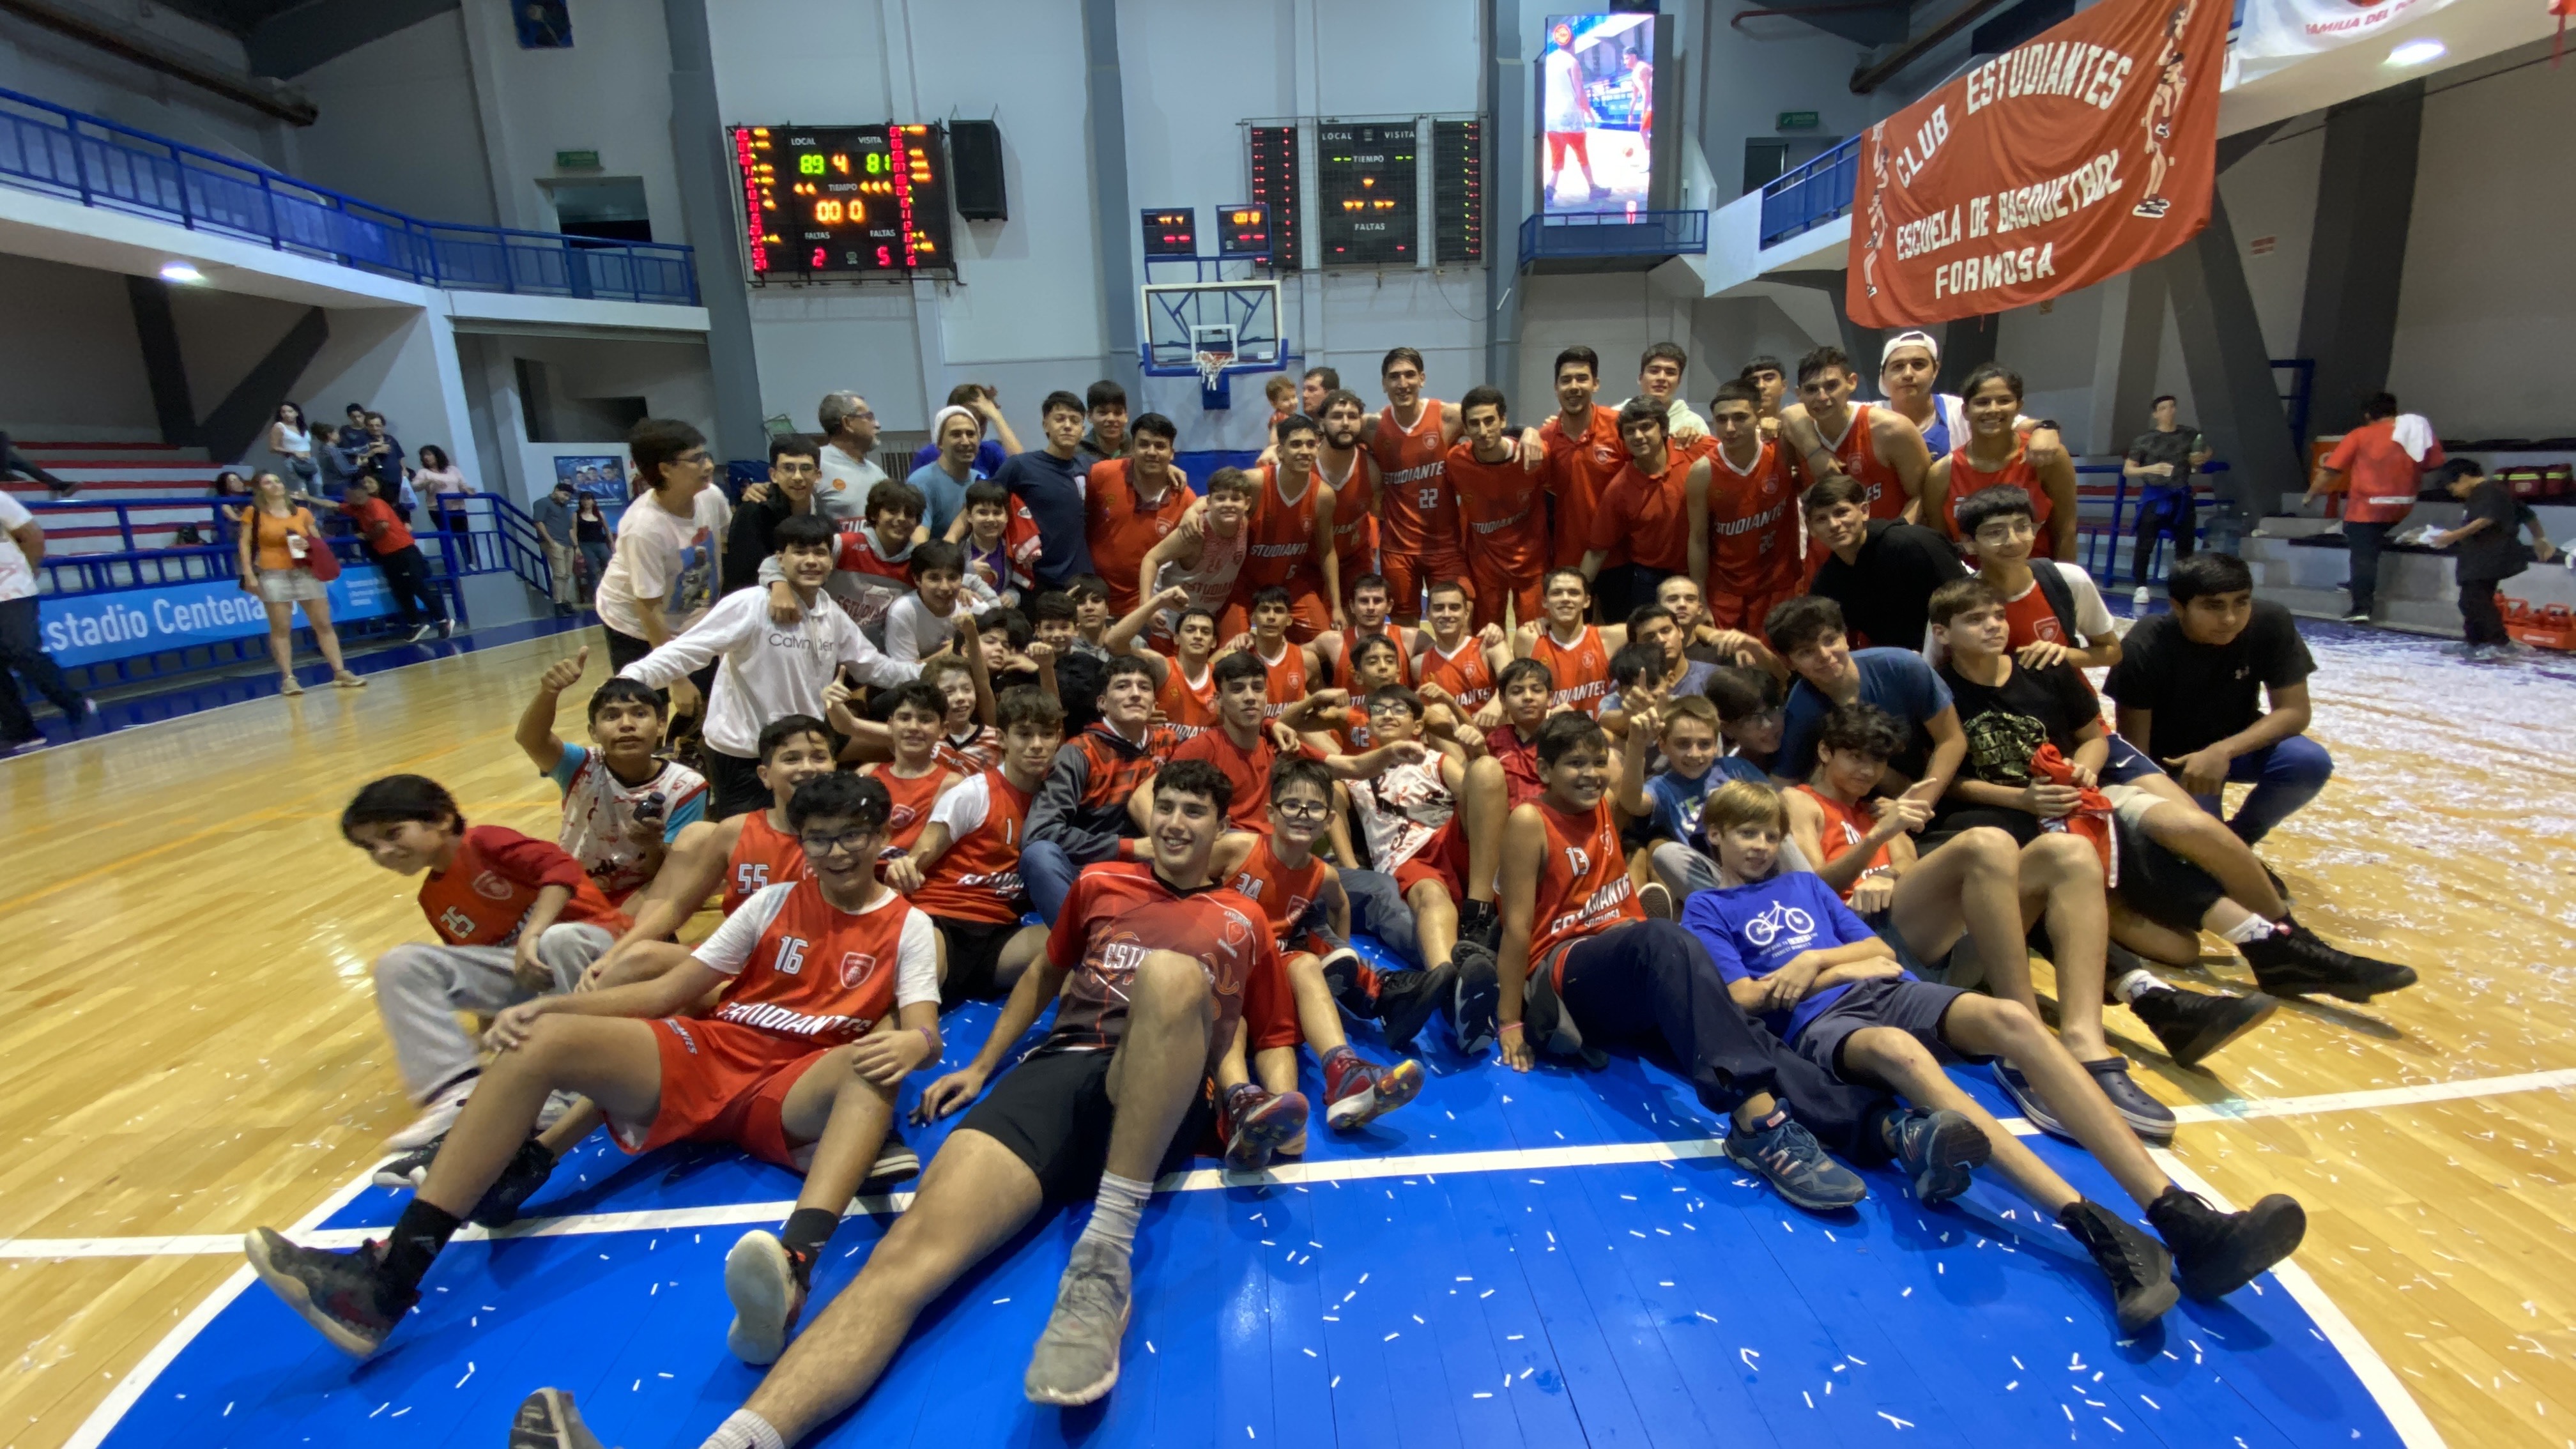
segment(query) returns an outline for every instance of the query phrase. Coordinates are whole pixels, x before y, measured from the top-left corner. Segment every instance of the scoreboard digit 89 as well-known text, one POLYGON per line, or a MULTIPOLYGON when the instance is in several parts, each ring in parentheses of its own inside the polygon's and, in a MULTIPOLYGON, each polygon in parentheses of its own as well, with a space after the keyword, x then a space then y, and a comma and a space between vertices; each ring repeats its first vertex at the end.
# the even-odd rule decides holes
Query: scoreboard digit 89
POLYGON ((748 261, 753 280, 834 280, 954 273, 944 132, 936 125, 890 123, 852 126, 746 126, 733 128, 730 137, 745 208, 748 261))

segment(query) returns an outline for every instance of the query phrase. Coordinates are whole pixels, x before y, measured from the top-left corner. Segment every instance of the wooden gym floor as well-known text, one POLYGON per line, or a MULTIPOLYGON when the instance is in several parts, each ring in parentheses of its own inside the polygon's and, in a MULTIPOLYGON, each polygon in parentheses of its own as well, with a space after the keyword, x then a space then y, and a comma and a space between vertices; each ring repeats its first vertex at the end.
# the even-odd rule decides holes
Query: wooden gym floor
MULTIPOLYGON (((373 688, 237 704, 0 765, 0 1095, 15 1142, 0 1166, 0 1446, 101 1443, 182 1341, 171 1334, 238 1271, 237 1236, 251 1225, 324 1221, 408 1114, 375 1024, 368 961, 422 930, 409 883, 374 869, 337 837, 335 814, 357 782, 413 770, 447 782, 472 817, 551 835, 554 795, 508 739, 536 674, 569 646, 539 639, 374 675, 373 688)), ((2417 965, 2423 985, 2365 1009, 2295 1006, 2197 1072, 2174 1069, 2118 1008, 2113 1029, 2152 1092, 2189 1109, 2172 1157, 2229 1200, 2287 1189, 2308 1204, 2312 1229, 2297 1261, 2333 1306, 2312 1314, 2328 1339, 2347 1318, 2359 1341, 2338 1346, 2403 1441, 2485 1445, 2576 1445, 2576 1201, 2556 1134, 2575 1131, 2576 833, 2561 802, 2576 797, 2576 671, 2557 663, 2478 667, 2443 658, 2429 641, 2312 625, 2318 737, 2335 752, 2339 773, 2323 797, 2265 846, 2312 926, 2335 941, 2417 965)), ((2243 965, 2212 945, 2210 982, 2245 983, 2243 965)), ((457 1441, 497 1440, 491 1420, 457 1441)))

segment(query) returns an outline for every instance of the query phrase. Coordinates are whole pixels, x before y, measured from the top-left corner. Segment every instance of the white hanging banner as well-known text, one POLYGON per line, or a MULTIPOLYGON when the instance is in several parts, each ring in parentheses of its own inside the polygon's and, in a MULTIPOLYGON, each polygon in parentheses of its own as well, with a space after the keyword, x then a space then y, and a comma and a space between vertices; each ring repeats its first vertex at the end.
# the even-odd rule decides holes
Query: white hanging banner
POLYGON ((2257 79, 2306 57, 2375 38, 2404 23, 2444 8, 2450 0, 2245 0, 2242 24, 2232 45, 2230 84, 2257 79))

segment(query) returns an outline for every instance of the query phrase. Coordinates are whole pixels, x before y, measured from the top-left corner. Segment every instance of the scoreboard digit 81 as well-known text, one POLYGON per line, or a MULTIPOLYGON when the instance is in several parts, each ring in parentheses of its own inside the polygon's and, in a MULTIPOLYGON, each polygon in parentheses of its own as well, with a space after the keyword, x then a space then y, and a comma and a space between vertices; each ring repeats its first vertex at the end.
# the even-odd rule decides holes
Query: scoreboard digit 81
POLYGON ((890 123, 852 126, 745 126, 732 128, 730 137, 745 208, 748 263, 753 280, 856 280, 954 272, 944 132, 936 125, 890 123))

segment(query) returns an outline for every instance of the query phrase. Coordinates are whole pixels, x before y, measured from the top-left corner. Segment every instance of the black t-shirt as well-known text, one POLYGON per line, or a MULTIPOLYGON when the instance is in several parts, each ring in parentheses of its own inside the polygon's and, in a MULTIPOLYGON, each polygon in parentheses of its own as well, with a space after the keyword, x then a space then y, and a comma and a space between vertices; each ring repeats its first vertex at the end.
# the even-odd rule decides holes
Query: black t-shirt
POLYGON ((2460 541, 2454 548, 2456 563, 2455 578, 2460 582, 2492 581, 2513 577, 2523 572, 2526 565, 2518 535, 2520 523, 2517 504, 2505 485, 2491 477, 2473 490, 2467 500, 2463 524, 2484 517, 2490 525, 2460 541))
POLYGON ((1843 611, 1853 647, 1871 646, 1921 650, 1926 636, 1928 598, 1942 584, 1967 574, 1952 545, 1931 529, 1894 520, 1875 520, 1866 525, 1866 537, 1850 564, 1828 555, 1818 573, 1810 592, 1836 601, 1843 611))
POLYGON ((2130 741, 2159 762, 2189 754, 2248 728, 2262 716, 2261 691, 2299 684, 2315 671, 2315 663, 2286 608, 2276 603, 2256 600, 2246 628, 2227 645, 2204 645, 2186 639, 2175 614, 2157 614, 2139 623, 2124 639, 2122 659, 2110 672, 2105 691, 2126 707, 2151 712, 2150 737, 2130 741))
POLYGON ((2087 722, 2099 720, 2099 706, 2079 670, 2062 661, 2039 671, 2014 664, 2002 686, 1987 686, 1966 678, 1946 662, 1940 669, 1941 678, 1951 690, 1968 746, 1960 776, 2017 790, 2031 783, 2029 761, 2042 744, 2052 744, 2071 761, 2077 745, 2077 733, 2087 722))
POLYGON ((2188 487, 2191 481, 2190 455, 2201 446, 2201 436, 2193 427, 2184 424, 2171 433, 2152 429, 2137 436, 2126 455, 2128 460, 2142 465, 2171 464, 2175 471, 2169 476, 2151 476, 2137 481, 2152 487, 2188 487))

